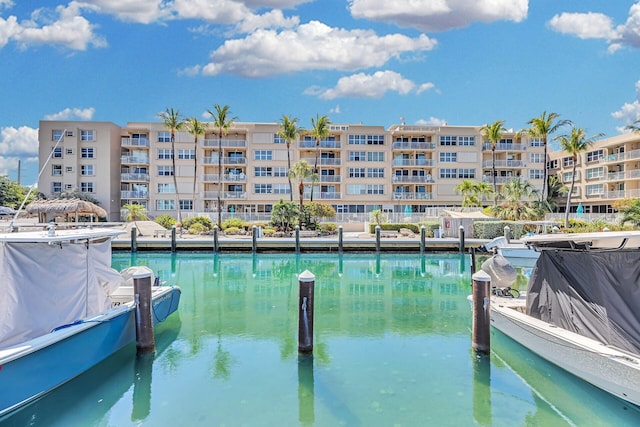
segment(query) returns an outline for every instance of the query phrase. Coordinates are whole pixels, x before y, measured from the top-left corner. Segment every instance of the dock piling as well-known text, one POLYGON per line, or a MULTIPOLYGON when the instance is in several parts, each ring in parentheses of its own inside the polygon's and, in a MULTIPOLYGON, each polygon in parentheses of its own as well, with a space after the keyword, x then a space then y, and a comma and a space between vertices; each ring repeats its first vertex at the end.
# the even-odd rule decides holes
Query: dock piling
POLYGON ((216 255, 219 251, 219 242, 218 235, 219 229, 217 225, 216 224, 213 228, 213 245, 214 253, 216 253, 216 255))
POLYGON ((341 225, 339 226, 338 227, 338 245, 339 253, 342 254, 343 252, 343 226, 341 225))
POLYGON ((135 313, 136 337, 136 346, 138 354, 143 354, 155 351, 155 341, 152 317, 152 278, 153 274, 151 270, 147 268, 141 268, 140 271, 133 274, 134 294, 136 304, 135 313))
POLYGON ((381 229, 380 225, 376 225, 375 230, 376 250, 377 254, 378 253, 380 252, 381 244, 381 229))
POLYGON ((423 255, 425 251, 426 246, 425 241, 426 243, 426 228, 423 224, 420 228, 420 254, 423 255))
POLYGON ((176 225, 174 224, 171 229, 171 252, 174 253, 176 252, 176 225))
POLYGON ((459 225, 459 241, 460 239, 459 246, 459 252, 460 254, 464 254, 465 250, 465 230, 463 225, 459 225))
POLYGON ((315 276, 310 271, 306 270, 298 276, 299 284, 299 314, 298 337, 298 350, 302 353, 309 353, 313 351, 313 335, 314 313, 314 296, 315 276))
POLYGON ((254 224, 252 227, 252 252, 254 255, 257 251, 257 239, 258 229, 256 225, 254 224))
POLYGON ((300 229, 299 225, 296 225, 295 228, 295 253, 298 254, 300 253, 300 229))
POLYGON ((481 270, 472 275, 473 284, 472 295, 472 315, 473 319, 472 326, 472 347, 475 351, 486 354, 490 353, 490 297, 489 293, 491 278, 486 272, 481 270))
POLYGON ((136 226, 132 224, 131 229, 131 252, 133 253, 137 252, 137 233, 138 231, 136 226))

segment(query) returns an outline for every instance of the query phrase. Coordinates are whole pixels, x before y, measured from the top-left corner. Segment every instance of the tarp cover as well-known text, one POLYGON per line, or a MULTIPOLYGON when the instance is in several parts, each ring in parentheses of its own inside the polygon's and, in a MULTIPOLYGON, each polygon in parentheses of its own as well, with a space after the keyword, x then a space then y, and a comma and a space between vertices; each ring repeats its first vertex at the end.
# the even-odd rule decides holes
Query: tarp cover
POLYGON ((108 239, 102 242, 53 244, 43 243, 5 243, 0 246, 0 349, 23 342, 49 332, 55 328, 98 313, 110 307, 109 295, 120 285, 122 279, 119 273, 111 268, 111 244, 108 239))
POLYGON ((593 251, 581 252, 545 250, 541 254, 529 282, 527 293, 527 313, 533 317, 582 335, 640 355, 640 250, 599 252, 593 251))

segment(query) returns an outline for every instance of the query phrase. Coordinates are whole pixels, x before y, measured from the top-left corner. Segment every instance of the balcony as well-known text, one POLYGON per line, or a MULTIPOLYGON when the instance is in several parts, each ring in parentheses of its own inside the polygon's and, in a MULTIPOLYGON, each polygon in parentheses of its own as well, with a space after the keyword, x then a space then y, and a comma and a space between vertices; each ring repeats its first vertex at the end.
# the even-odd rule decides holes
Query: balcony
POLYGON ((149 143, 148 139, 144 138, 132 138, 124 137, 122 138, 121 139, 121 146, 126 147, 149 147, 149 143))
POLYGON ((223 192, 224 198, 227 199, 246 199, 247 197, 247 193, 245 192, 234 191, 230 192, 223 192))
MULTIPOLYGON (((508 177, 504 177, 500 176, 498 177, 494 177, 496 178, 495 182, 497 183, 495 184, 503 184, 518 179, 519 177, 510 176, 508 177)), ((493 184, 493 178, 490 176, 483 176, 482 178, 482 182, 486 183, 493 184)), ((531 178, 529 179, 533 179, 535 178, 531 178)))
POLYGON ((149 163, 149 159, 148 157, 140 156, 122 156, 121 159, 121 163, 124 164, 147 164, 149 163))
MULTIPOLYGON (((522 151, 526 150, 526 144, 502 143, 497 143, 495 151, 522 151)), ((492 151, 492 143, 485 143, 481 146, 483 151, 492 151)))
POLYGON ((121 181, 139 181, 148 182, 150 178, 149 174, 145 173, 122 173, 121 176, 121 181))
MULTIPOLYGON (((341 165, 341 158, 318 158, 318 164, 321 165, 329 165, 333 166, 337 165, 341 165)), ((312 166, 315 164, 315 158, 304 158, 300 160, 305 160, 309 164, 312 166)))
MULTIPOLYGON (((338 149, 342 147, 340 141, 332 140, 321 140, 320 143, 319 148, 324 149, 338 149)), ((306 141, 300 141, 298 145, 300 149, 301 148, 316 148, 316 141, 306 141)))
POLYGON ((393 200, 430 200, 432 197, 432 193, 420 192, 393 192, 393 200))
POLYGON ((404 175, 400 176, 396 175, 391 179, 395 183, 434 183, 434 179, 431 175, 419 176, 408 176, 404 175))
POLYGON ((392 160, 392 166, 435 166, 436 162, 434 159, 399 159, 397 158, 392 160))
POLYGON ((320 175, 320 182, 323 183, 333 183, 340 182, 343 180, 342 179, 341 175, 320 175))
POLYGON ((334 199, 339 200, 337 199, 342 199, 341 193, 339 192, 320 192, 319 197, 324 200, 329 199, 334 199))
POLYGON ((621 180, 625 179, 625 172, 623 171, 619 172, 612 172, 608 173, 608 180, 621 180))
MULTIPOLYGON (((516 167, 519 168, 524 166, 524 162, 521 160, 495 160, 495 168, 512 168, 516 167)), ((493 168, 492 160, 486 160, 482 162, 482 168, 493 168)))
POLYGON ((121 199, 148 199, 149 196, 148 191, 121 191, 121 199))
MULTIPOLYGON (((246 148, 247 144, 246 140, 242 139, 233 139, 223 138, 220 142, 221 147, 226 148, 246 148)), ((219 147, 219 139, 203 139, 202 142, 202 146, 207 147, 219 147)))
MULTIPOLYGON (((246 157, 222 157, 222 165, 231 165, 246 164, 246 157)), ((209 156, 211 157, 206 157, 202 159, 202 163, 206 165, 218 165, 218 156, 209 156)))
POLYGON ((392 150, 402 150, 406 149, 415 150, 435 150, 435 143, 429 142, 392 142, 392 150))

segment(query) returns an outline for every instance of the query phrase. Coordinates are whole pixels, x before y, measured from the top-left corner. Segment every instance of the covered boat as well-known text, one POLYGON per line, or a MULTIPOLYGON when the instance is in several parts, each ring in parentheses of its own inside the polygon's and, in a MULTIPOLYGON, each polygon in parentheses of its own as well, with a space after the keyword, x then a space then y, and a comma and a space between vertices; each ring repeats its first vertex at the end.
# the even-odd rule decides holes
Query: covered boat
MULTIPOLYGON (((47 231, 0 234, 0 346, 0 382, 6 386, 0 387, 0 417, 44 394, 87 370, 136 339, 135 302, 132 272, 127 270, 121 274, 111 268, 111 239, 123 231, 110 229, 84 229, 55 231, 52 227, 47 231)), ((154 323, 162 321, 177 310, 181 292, 177 286, 152 286, 152 318, 154 323)))

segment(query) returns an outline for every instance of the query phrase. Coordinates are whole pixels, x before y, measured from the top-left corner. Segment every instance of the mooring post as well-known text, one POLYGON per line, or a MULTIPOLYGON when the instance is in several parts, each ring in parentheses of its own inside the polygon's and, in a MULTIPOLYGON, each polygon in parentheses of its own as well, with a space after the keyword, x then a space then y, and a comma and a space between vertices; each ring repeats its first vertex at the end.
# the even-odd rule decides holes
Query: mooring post
POLYGON ((381 238, 381 229, 380 225, 376 225, 375 230, 376 248, 376 252, 380 252, 380 248, 381 244, 380 240, 381 238))
POLYGON ((137 252, 137 227, 134 225, 132 225, 131 228, 131 252, 137 252))
POLYGON ((338 245, 339 253, 342 254, 343 252, 343 226, 341 225, 339 226, 338 227, 338 245))
POLYGON ((486 354, 490 353, 490 298, 489 293, 491 278, 486 272, 481 270, 472 275, 473 284, 472 295, 472 314, 473 318, 472 329, 472 347, 475 351, 486 354))
POLYGON ((155 350, 155 342, 152 317, 152 278, 153 274, 151 270, 145 267, 141 267, 133 274, 134 290, 134 294, 136 306, 135 311, 136 337, 136 347, 139 354, 149 353, 155 350))
POLYGON ((213 228, 213 249, 216 254, 219 252, 219 244, 218 235, 219 229, 217 225, 216 224, 213 228))
POLYGON ((295 253, 298 254, 300 253, 300 229, 299 225, 296 225, 295 228, 295 253))
POLYGON ((257 239, 258 229, 256 225, 254 224, 252 227, 252 252, 255 254, 257 250, 257 239))
POLYGON ((314 296, 315 276, 310 271, 306 270, 299 275, 299 316, 298 337, 299 341, 298 348, 299 352, 308 353, 313 351, 313 334, 314 312, 314 296))
POLYGON ((469 250, 470 254, 471 274, 472 275, 476 273, 476 267, 475 248, 473 247, 472 246, 469 250))
POLYGON ((171 232, 171 251, 172 253, 176 252, 176 225, 172 225, 171 232))
POLYGON ((510 244, 510 228, 509 226, 505 226, 504 229, 504 236, 508 244, 509 242, 510 244))
POLYGON ((463 225, 459 225, 459 252, 460 254, 464 254, 465 250, 465 230, 463 225))
POLYGON ((425 251, 426 246, 425 241, 426 243, 426 228, 423 224, 420 228, 420 254, 423 255, 425 251))

